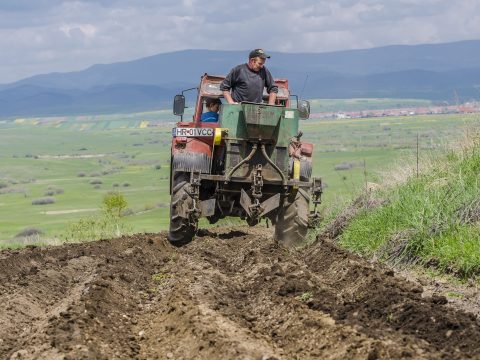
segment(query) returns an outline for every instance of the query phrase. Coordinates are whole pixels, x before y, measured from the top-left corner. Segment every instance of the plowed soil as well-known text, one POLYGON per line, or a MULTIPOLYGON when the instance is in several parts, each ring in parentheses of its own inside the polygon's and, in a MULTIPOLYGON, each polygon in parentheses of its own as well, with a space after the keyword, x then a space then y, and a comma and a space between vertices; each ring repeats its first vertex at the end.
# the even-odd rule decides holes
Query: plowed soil
POLYGON ((439 359, 480 358, 480 323, 475 316, 449 307, 442 296, 423 297, 421 287, 402 278, 383 266, 369 263, 327 242, 318 242, 302 251, 288 250, 275 244, 267 228, 219 228, 203 232, 190 244, 181 248, 172 247, 166 239, 166 234, 149 234, 88 243, 0 252, 0 359, 7 359, 275 359, 379 359, 392 358, 439 359))

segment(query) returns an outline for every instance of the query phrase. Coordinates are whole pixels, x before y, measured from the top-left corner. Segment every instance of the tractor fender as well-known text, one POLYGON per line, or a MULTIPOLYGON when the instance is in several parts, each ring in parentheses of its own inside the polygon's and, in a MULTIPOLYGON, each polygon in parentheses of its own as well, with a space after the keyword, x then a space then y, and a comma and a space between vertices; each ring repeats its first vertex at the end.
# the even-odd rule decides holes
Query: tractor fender
POLYGON ((210 173, 212 150, 210 145, 204 142, 194 138, 188 138, 186 142, 181 143, 174 139, 172 149, 172 171, 190 172, 194 171, 202 173, 210 173))

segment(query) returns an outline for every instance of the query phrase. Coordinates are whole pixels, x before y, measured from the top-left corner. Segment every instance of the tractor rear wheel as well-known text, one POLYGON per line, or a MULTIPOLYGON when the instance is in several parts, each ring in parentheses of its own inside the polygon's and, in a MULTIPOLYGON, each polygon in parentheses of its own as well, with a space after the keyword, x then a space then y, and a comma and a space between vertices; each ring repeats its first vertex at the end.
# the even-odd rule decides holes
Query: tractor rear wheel
POLYGON ((170 209, 170 223, 168 235, 168 239, 170 243, 176 246, 182 246, 192 241, 196 231, 196 224, 192 224, 190 220, 180 215, 185 214, 185 209, 189 209, 193 208, 193 199, 189 196, 190 186, 189 179, 190 173, 176 172, 173 175, 170 209))
POLYGON ((274 237, 276 241, 285 246, 290 247, 294 247, 302 245, 306 236, 308 228, 308 223, 309 205, 310 197, 308 191, 301 188, 295 193, 285 199, 283 204, 280 208, 275 226, 275 232, 274 237))

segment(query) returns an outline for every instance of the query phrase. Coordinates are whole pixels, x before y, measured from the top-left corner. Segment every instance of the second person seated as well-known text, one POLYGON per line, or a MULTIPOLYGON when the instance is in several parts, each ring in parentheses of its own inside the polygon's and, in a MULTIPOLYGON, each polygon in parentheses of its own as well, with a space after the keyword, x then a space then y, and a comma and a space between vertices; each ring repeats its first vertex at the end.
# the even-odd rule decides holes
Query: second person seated
POLYGON ((208 112, 204 112, 201 116, 201 121, 204 122, 218 122, 218 114, 221 104, 222 104, 220 99, 216 98, 207 98, 205 103, 207 111, 208 112))

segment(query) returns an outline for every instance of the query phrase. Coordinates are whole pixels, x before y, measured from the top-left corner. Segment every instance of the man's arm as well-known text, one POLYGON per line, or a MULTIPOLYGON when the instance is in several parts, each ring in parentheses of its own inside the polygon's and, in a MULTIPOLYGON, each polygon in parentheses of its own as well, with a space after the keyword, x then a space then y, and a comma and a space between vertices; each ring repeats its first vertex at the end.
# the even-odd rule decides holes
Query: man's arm
POLYGON ((269 94, 268 104, 270 105, 274 105, 276 100, 278 91, 278 87, 276 86, 273 78, 271 74, 267 68, 264 68, 265 72, 265 83, 267 91, 269 94))
POLYGON ((220 89, 223 93, 224 98, 226 99, 229 104, 235 104, 235 102, 232 97, 230 91, 232 87, 235 83, 236 76, 235 72, 236 68, 233 68, 228 74, 225 78, 220 85, 220 89))
POLYGON ((272 91, 272 92, 269 93, 268 105, 275 105, 275 102, 277 97, 277 93, 272 91))
POLYGON ((226 99, 229 104, 235 104, 235 102, 231 96, 230 91, 228 90, 224 90, 223 93, 224 98, 226 99))

